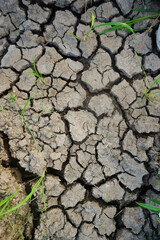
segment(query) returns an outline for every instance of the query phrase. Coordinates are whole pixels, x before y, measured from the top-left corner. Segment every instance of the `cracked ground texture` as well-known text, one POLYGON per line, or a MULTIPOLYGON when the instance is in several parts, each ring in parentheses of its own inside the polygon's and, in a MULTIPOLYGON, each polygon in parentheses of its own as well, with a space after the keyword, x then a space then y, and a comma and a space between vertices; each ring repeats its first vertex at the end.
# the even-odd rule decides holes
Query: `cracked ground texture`
MULTIPOLYGON (((40 212, 43 202, 42 196, 37 194, 37 199, 29 205, 24 205, 21 215, 25 217, 14 223, 20 229, 25 240, 156 240, 160 239, 158 235, 160 228, 156 215, 136 205, 136 201, 150 203, 151 198, 159 199, 160 188, 158 184, 160 141, 159 125, 160 109, 160 103, 148 101, 144 95, 146 88, 145 77, 134 51, 137 52, 146 72, 150 86, 160 75, 160 56, 155 45, 155 36, 157 28, 152 28, 150 32, 142 31, 138 32, 136 36, 119 30, 105 35, 97 36, 93 33, 87 41, 80 41, 69 34, 73 33, 82 38, 89 29, 92 11, 97 19, 95 25, 109 21, 119 21, 141 17, 147 14, 131 11, 135 8, 143 8, 141 1, 133 0, 94 0, 90 1, 74 0, 0 0, 0 57, 1 62, 0 75, 0 201, 7 192, 13 193, 16 189, 20 189, 20 199, 26 197, 25 184, 36 176, 40 176, 46 168, 45 186, 46 212, 40 212), (24 117, 35 138, 40 150, 38 150, 30 133, 20 116, 22 109, 31 95, 31 98, 24 112, 24 117), (42 74, 46 84, 27 72, 33 72, 33 56, 35 60, 38 72, 42 74), (18 112, 10 96, 10 92, 14 95, 18 112), (24 219, 30 211, 30 215, 26 225, 24 219), (85 10, 85 3, 89 4, 85 10)), ((0 230, 0 240, 15 240, 20 239, 19 233, 12 230, 6 219, 1 219, 0 230)), ((144 27, 151 25, 154 19, 148 19, 140 24, 144 27)), ((156 10, 160 8, 156 0, 151 7, 156 10)), ((155 90, 160 87, 157 83, 155 90)), ((137 23, 135 27, 141 27, 137 23)), ((105 30, 102 26, 100 31, 105 30)))

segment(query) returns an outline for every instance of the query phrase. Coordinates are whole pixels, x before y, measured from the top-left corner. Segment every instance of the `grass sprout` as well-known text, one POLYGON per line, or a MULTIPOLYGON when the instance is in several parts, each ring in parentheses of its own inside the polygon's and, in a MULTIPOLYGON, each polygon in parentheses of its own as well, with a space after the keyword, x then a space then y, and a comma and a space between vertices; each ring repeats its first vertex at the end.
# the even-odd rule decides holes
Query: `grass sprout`
MULTIPOLYGON (((13 103, 16 109, 16 110, 20 116, 23 122, 27 128, 31 135, 35 143, 37 149, 40 153, 40 149, 37 142, 35 137, 32 131, 29 126, 24 117, 24 113, 28 105, 35 93, 32 93, 29 97, 24 106, 20 114, 20 111, 16 102, 16 96, 13 95, 13 93, 10 93, 10 102, 13 103)), ((46 84, 46 81, 43 79, 42 74, 39 74, 36 67, 34 57, 33 60, 34 72, 27 72, 37 77, 38 78, 35 82, 34 84, 35 84, 39 81, 40 81, 44 84, 46 84)), ((46 114, 46 111, 44 109, 44 107, 42 102, 40 99, 43 111, 44 114, 44 111, 46 114)), ((6 111, 4 110, 0 108, 0 111, 6 111)), ((53 111, 48 111, 51 112, 55 112, 53 111)))
MULTIPOLYGON (((26 107, 26 103, 22 111, 22 113, 19 112, 19 109, 17 104, 16 103, 16 97, 12 94, 14 93, 10 93, 10 102, 14 104, 15 107, 17 112, 20 116, 23 122, 27 128, 31 135, 35 143, 37 149, 40 153, 40 149, 33 133, 25 119, 23 115, 24 111, 26 107)), ((27 100, 27 104, 28 106, 28 102, 27 100)))
MULTIPOLYGON (((160 207, 155 206, 150 204, 140 203, 141 202, 136 202, 137 204, 138 205, 155 213, 158 214, 158 222, 160 222, 160 207)), ((150 199, 150 201, 159 205, 160 205, 160 200, 154 199, 150 199)), ((160 174, 158 174, 158 177, 160 177, 160 174)), ((157 234, 160 235, 160 232, 157 234)), ((160 182, 157 183, 160 184, 160 182)))
MULTIPOLYGON (((106 33, 118 30, 125 30, 127 32, 132 32, 135 36, 135 31, 142 30, 142 29, 136 28, 138 29, 133 29, 131 26, 135 24, 145 20, 149 18, 153 18, 156 17, 158 19, 160 16, 160 11, 157 11, 151 10, 147 12, 152 12, 157 13, 152 15, 142 17, 128 21, 124 22, 109 22, 101 24, 94 26, 95 21, 95 17, 93 13, 92 12, 91 25, 89 30, 86 35, 82 38, 81 38, 71 33, 69 34, 71 35, 75 38, 81 41, 84 41, 88 39, 91 32, 92 32, 97 28, 107 26, 113 26, 107 29, 102 32, 96 34, 99 35, 106 34, 106 33)), ((140 9, 135 9, 135 11, 140 11, 140 9)), ((147 28, 143 28, 143 31, 145 29, 147 28)), ((145 12, 145 9, 144 10, 145 12)))
MULTIPOLYGON (((112 26, 112 25, 116 27, 114 27, 116 31, 118 29, 129 28, 127 29, 135 35, 135 33, 133 29, 131 28, 127 22, 126 23, 116 22, 107 22, 109 23, 100 24, 93 27, 93 29, 100 27, 111 25, 112 26)), ((111 29, 109 29, 105 30, 102 32, 98 33, 98 35, 106 34, 106 33, 111 31, 111 30, 112 29, 112 32, 113 30, 111 27, 111 29)))
POLYGON ((46 83, 47 82, 43 79, 42 74, 39 74, 36 68, 34 57, 33 58, 33 62, 34 72, 27 72, 37 77, 38 78, 35 82, 35 83, 39 81, 39 80, 43 82, 45 85, 46 83))
POLYGON ((44 181, 45 175, 45 171, 44 169, 42 176, 40 178, 32 188, 30 193, 28 194, 26 198, 22 200, 19 204, 13 207, 8 207, 11 202, 11 201, 14 197, 19 191, 18 189, 15 193, 14 193, 9 196, 0 202, 0 219, 5 215, 7 215, 12 212, 16 212, 17 210, 18 209, 23 206, 26 202, 30 200, 31 201, 34 194, 40 185, 41 184, 42 184, 42 188, 41 190, 43 199, 44 207, 45 211, 46 209, 45 197, 44 192, 44 181))
POLYGON ((145 91, 145 94, 146 98, 159 102, 160 102, 160 99, 153 97, 154 94, 160 94, 160 91, 152 92, 152 88, 159 82, 160 82, 160 77, 153 82, 150 86, 149 85, 148 80, 148 78, 143 66, 136 51, 135 50, 135 54, 139 62, 143 72, 145 76, 145 79, 146 85, 149 86, 149 87, 147 87, 145 91))
POLYGON ((155 10, 151 9, 143 9, 135 8, 137 9, 133 9, 133 11, 144 12, 150 12, 159 13, 160 15, 160 11, 155 10))
POLYGON ((91 26, 89 30, 85 35, 83 38, 78 37, 75 35, 71 33, 69 34, 71 35, 77 39, 81 41, 86 41, 89 37, 89 36, 93 30, 94 23, 95 21, 95 17, 93 13, 92 12, 91 26))
POLYGON ((8 111, 4 110, 2 105, 0 103, 0 112, 6 112, 8 111))
MULTIPOLYGON (((2 217, 6 216, 11 227, 13 231, 17 230, 21 239, 24 240, 24 238, 20 228, 18 227, 17 229, 15 226, 12 222, 8 214, 10 213, 19 214, 21 213, 17 210, 20 208, 27 202, 29 201, 30 202, 35 200, 38 196, 35 198, 33 198, 33 196, 36 191, 39 187, 41 184, 41 192, 43 199, 44 209, 46 212, 46 207, 44 191, 44 186, 45 170, 44 170, 42 175, 36 183, 32 188, 30 193, 28 194, 26 198, 23 199, 20 203, 13 207, 12 206, 12 201, 15 196, 19 191, 19 190, 10 195, 0 202, 0 219, 2 219, 2 217)), ((28 216, 27 218, 24 225, 26 225, 28 221, 28 216)), ((15 220, 17 222, 19 218, 15 220)), ((42 213, 42 210, 41 211, 42 213)))

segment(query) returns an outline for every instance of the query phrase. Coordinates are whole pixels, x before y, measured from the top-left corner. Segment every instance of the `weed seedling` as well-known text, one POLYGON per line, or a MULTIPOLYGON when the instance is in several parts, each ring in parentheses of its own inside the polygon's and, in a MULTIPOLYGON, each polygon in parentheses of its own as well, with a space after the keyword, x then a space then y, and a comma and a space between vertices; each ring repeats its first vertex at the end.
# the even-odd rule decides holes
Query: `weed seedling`
MULTIPOLYGON (((149 18, 153 18, 156 17, 158 19, 160 15, 160 11, 148 10, 149 11, 147 12, 152 12, 156 13, 156 14, 143 17, 139 18, 124 22, 109 22, 101 24, 94 26, 95 21, 95 17, 93 13, 92 14, 91 22, 91 26, 89 30, 86 35, 82 38, 79 37, 71 33, 72 36, 81 41, 84 41, 88 39, 90 34, 97 28, 102 27, 109 26, 113 26, 107 29, 102 32, 97 33, 97 35, 100 35, 105 34, 112 31, 119 30, 124 30, 128 32, 132 32, 135 36, 135 31, 139 30, 141 29, 134 29, 131 27, 132 25, 140 22, 145 20, 149 18)), ((135 11, 140 11, 140 9, 135 9, 135 11)), ((143 12, 146 12, 147 10, 143 10, 143 12)))
MULTIPOLYGON (((40 150, 34 135, 32 131, 29 126, 24 117, 24 113, 28 105, 35 93, 32 93, 29 97, 23 108, 21 112, 20 111, 16 102, 16 96, 13 95, 13 93, 10 93, 10 102, 13 103, 16 109, 16 110, 20 116, 23 122, 27 128, 31 135, 35 143, 37 150, 40 151, 40 150)), ((39 81, 40 81, 44 84, 46 84, 46 81, 43 79, 42 74, 39 74, 36 68, 35 61, 33 57, 33 61, 34 71, 32 72, 27 72, 37 77, 37 79, 34 84, 35 84, 39 81)), ((43 112, 43 113, 45 112, 46 114, 46 112, 43 105, 42 101, 40 100, 42 106, 43 112)), ((53 111, 48 111, 51 112, 55 112, 53 111)))
MULTIPOLYGON (((152 96, 155 94, 160 94, 160 91, 153 92, 151 91, 154 86, 159 82, 160 82, 160 77, 154 81, 153 84, 152 84, 148 87, 146 89, 145 94, 146 98, 151 99, 149 100, 153 100, 159 102, 160 102, 160 99, 158 99, 152 96)), ((141 62, 137 53, 135 51, 135 54, 139 62, 143 72, 145 76, 145 81, 147 86, 148 84, 148 80, 147 80, 148 78, 143 66, 141 62)))
POLYGON ((33 60, 34 72, 27 72, 37 77, 38 78, 35 82, 35 83, 39 81, 39 80, 45 84, 46 84, 46 81, 43 79, 42 74, 39 74, 36 68, 35 61, 33 57, 33 60))
POLYGON ((21 207, 28 201, 33 201, 32 197, 33 197, 34 194, 40 185, 42 185, 41 191, 42 193, 43 201, 44 205, 44 209, 46 210, 46 206, 44 192, 44 181, 45 175, 45 171, 44 169, 42 176, 40 178, 32 188, 30 194, 17 205, 14 207, 9 207, 12 205, 10 204, 15 195, 20 191, 18 190, 14 193, 9 196, 0 202, 0 219, 5 215, 7 215, 12 212, 17 213, 16 211, 21 207))
POLYGON ((89 37, 89 36, 93 30, 94 23, 95 21, 95 17, 93 13, 92 12, 91 26, 89 30, 85 35, 83 38, 78 37, 75 35, 71 33, 69 34, 71 35, 77 39, 81 41, 86 41, 89 37))
MULTIPOLYGON (((142 203, 136 202, 138 205, 146 209, 150 210, 155 213, 158 214, 158 220, 160 223, 160 207, 157 207, 153 205, 142 203)), ((152 202, 157 204, 160 205, 160 200, 154 199, 150 199, 151 202, 152 200, 152 202)), ((160 174, 158 174, 158 177, 160 177, 160 174)), ((160 231, 158 234, 160 235, 160 231)), ((160 184, 160 182, 157 183, 160 184)))
POLYGON ((15 107, 17 112, 20 116, 23 122, 27 128, 31 135, 35 143, 37 150, 40 151, 40 150, 34 135, 28 124, 25 119, 23 115, 24 111, 26 107, 26 103, 21 113, 20 112, 18 106, 18 104, 17 106, 15 99, 16 101, 16 97, 12 94, 14 93, 10 93, 10 102, 14 104, 15 107))
POLYGON ((4 110, 2 105, 0 105, 0 112, 6 112, 8 111, 4 110))

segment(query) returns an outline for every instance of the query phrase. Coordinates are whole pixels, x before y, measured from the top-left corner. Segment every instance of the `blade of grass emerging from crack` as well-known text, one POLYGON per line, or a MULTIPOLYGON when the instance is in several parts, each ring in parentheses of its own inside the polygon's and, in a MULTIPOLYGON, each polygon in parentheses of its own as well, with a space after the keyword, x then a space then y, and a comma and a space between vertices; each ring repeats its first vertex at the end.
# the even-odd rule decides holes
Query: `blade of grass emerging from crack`
MULTIPOLYGON (((150 95, 153 95, 159 93, 160 93, 160 91, 152 92, 149 91, 154 87, 154 85, 159 82, 160 82, 160 77, 152 83, 150 87, 147 87, 146 92, 145 90, 145 94, 146 98, 148 98, 152 100, 154 100, 158 102, 160 102, 160 99, 155 98, 150 95)), ((147 81, 148 78, 143 66, 136 51, 135 50, 135 54, 139 62, 145 76, 146 85, 147 83, 149 85, 147 81)))
MULTIPOLYGON (((134 24, 138 23, 145 20, 149 18, 151 18, 159 16, 159 14, 154 14, 156 15, 151 15, 143 17, 137 19, 129 20, 131 21, 122 22, 123 24, 124 23, 130 26, 134 24)), ((127 28, 127 26, 121 25, 120 22, 118 22, 119 24, 115 24, 117 26, 114 26, 108 29, 103 31, 103 32, 97 34, 106 34, 106 33, 118 30, 123 30, 121 29, 127 28)), ((102 26, 108 25, 112 25, 114 24, 105 23, 104 24, 104 25, 102 24, 94 26, 92 29, 94 29, 102 26)), ((132 30, 128 28, 127 30, 131 32, 136 31, 132 28, 133 31, 130 31, 132 30)), ((112 21, 111 23, 113 23, 112 21)))
MULTIPOLYGON (((110 25, 116 26, 119 27, 115 29, 117 29, 122 28, 120 29, 127 28, 135 35, 135 33, 133 29, 126 23, 116 22, 107 22, 109 23, 100 24, 96 26, 93 27, 93 29, 100 27, 102 27, 110 25)), ((107 30, 105 30, 102 32, 98 33, 98 35, 106 34, 108 32, 108 28, 107 30)))
POLYGON ((91 25, 91 26, 89 30, 85 35, 83 38, 78 37, 75 35, 71 33, 69 33, 70 35, 81 41, 83 41, 87 40, 91 32, 92 32, 95 20, 95 17, 93 13, 92 12, 91 25))
POLYGON ((25 105, 22 110, 21 115, 22 116, 27 106, 34 94, 30 95, 30 96, 25 104, 25 105))
POLYGON ((5 213, 4 210, 5 212, 5 210, 8 206, 10 202, 13 198, 18 192, 19 190, 16 191, 16 192, 6 198, 0 202, 0 207, 2 207, 2 209, 0 211, 0 220, 2 218, 5 213))
MULTIPOLYGON (((27 72, 37 77, 39 78, 35 81, 35 83, 39 81, 40 79, 45 85, 46 83, 47 82, 43 79, 42 74, 39 74, 36 68, 34 57, 33 58, 33 64, 35 72, 27 72)), ((25 105, 23 108, 21 115, 22 116, 27 106, 34 94, 33 92, 32 96, 31 94, 25 105)))
POLYGON ((160 11, 155 10, 151 9, 140 9, 136 8, 138 9, 133 9, 133 11, 144 12, 149 12, 160 13, 160 11))
POLYGON ((149 93, 149 92, 155 84, 159 82, 160 80, 160 76, 157 80, 156 79, 152 85, 151 83, 151 86, 146 90, 145 95, 147 98, 154 100, 158 102, 160 102, 160 99, 155 98, 150 95, 153 95, 159 93, 160 93, 160 91, 152 92, 149 93))
POLYGON ((84 39, 85 41, 89 36, 90 34, 93 29, 94 24, 95 20, 95 17, 93 13, 92 12, 92 17, 91 26, 89 30, 85 36, 84 39))
POLYGON ((155 199, 150 199, 151 201, 155 203, 160 205, 160 201, 155 199))
POLYGON ((27 72, 37 77, 39 78, 35 81, 35 83, 39 81, 40 79, 45 85, 46 83, 47 82, 43 79, 42 74, 39 74, 36 68, 34 57, 33 58, 33 63, 34 71, 36 72, 27 72))
POLYGON ((45 200, 44 187, 44 179, 43 177, 42 184, 42 188, 41 192, 42 190, 42 196, 44 205, 44 209, 46 212, 46 204, 45 200))
POLYGON ((158 207, 148 204, 136 202, 138 205, 142 207, 150 210, 156 213, 159 213, 160 211, 160 207, 158 207))
MULTIPOLYGON (((31 190, 30 194, 23 200, 17 205, 14 207, 10 209, 5 211, 6 212, 1 213, 0 218, 1 219, 4 215, 9 213, 12 212, 16 211, 16 210, 25 204, 28 200, 32 198, 33 195, 38 188, 40 184, 41 184, 44 179, 45 175, 45 170, 44 170, 42 175, 35 185, 33 187, 31 190)), ((9 196, 10 198, 8 199, 12 199, 17 192, 16 192, 10 196, 9 196)), ((7 202, 8 204, 8 201, 7 202)))
POLYGON ((24 123, 29 131, 35 143, 37 149, 40 153, 40 149, 38 145, 34 135, 26 121, 24 117, 20 115, 21 118, 24 123))
POLYGON ((14 105, 18 114, 19 114, 22 120, 26 126, 32 137, 35 143, 37 149, 40 153, 40 150, 36 140, 32 131, 26 121, 23 115, 24 114, 20 114, 19 111, 18 107, 15 101, 16 97, 11 93, 10 94, 10 98, 11 96, 10 103, 11 101, 14 105))

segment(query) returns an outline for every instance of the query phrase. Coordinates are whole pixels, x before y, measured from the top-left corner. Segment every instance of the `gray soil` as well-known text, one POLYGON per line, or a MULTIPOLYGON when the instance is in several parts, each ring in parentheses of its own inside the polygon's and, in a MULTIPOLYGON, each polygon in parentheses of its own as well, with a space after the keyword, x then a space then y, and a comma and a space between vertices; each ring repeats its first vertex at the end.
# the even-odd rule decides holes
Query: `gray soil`
MULTIPOLYGON (((33 203, 27 203, 21 208, 20 219, 15 221, 16 216, 10 213, 10 220, 14 222, 15 230, 13 231, 6 217, 0 219, 0 240, 15 240, 19 239, 34 240, 158 240, 160 228, 157 215, 138 206, 135 201, 151 203, 150 198, 159 199, 160 188, 158 184, 160 141, 159 125, 160 109, 160 103, 148 100, 144 95, 146 88, 146 79, 134 51, 138 54, 148 77, 148 87, 160 76, 160 54, 157 50, 156 43, 156 31, 158 26, 153 27, 150 31, 142 30, 134 35, 120 30, 103 35, 96 36, 93 32, 86 41, 80 41, 69 34, 73 33, 82 38, 89 29, 91 18, 91 12, 94 12, 96 19, 95 25, 109 21, 117 21, 128 20, 148 15, 148 13, 138 13, 131 10, 135 8, 144 8, 143 1, 133 0, 95 0, 89 1, 85 11, 85 0, 0 0, 0 59, 1 63, 0 72, 0 201, 20 188, 20 193, 15 199, 16 205, 26 197, 33 185, 29 180, 41 175, 46 168, 45 187, 45 195, 47 208, 46 212, 42 212, 43 201, 41 193, 33 203), (31 135, 19 114, 30 96, 32 96, 24 112, 24 117, 36 140, 39 147, 39 152, 31 135), (42 74, 46 84, 41 81, 36 82, 36 77, 28 73, 33 71, 33 56, 35 60, 38 72, 42 74), (10 99, 10 93, 14 94, 19 113, 10 99), (21 235, 17 229, 21 230, 21 235)), ((148 19, 143 22, 135 24, 134 28, 143 28, 149 26, 153 23, 154 19, 148 19)), ((159 1, 154 1, 150 7, 160 11, 159 1)), ((106 28, 95 29, 100 32, 106 28)), ((157 83, 155 90, 160 87, 157 83)))

